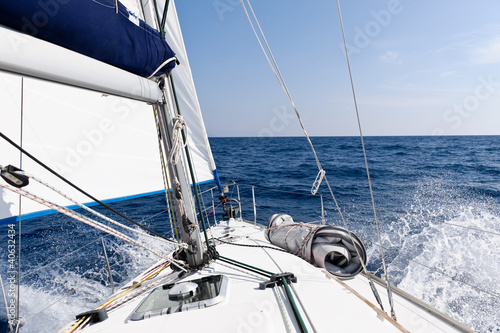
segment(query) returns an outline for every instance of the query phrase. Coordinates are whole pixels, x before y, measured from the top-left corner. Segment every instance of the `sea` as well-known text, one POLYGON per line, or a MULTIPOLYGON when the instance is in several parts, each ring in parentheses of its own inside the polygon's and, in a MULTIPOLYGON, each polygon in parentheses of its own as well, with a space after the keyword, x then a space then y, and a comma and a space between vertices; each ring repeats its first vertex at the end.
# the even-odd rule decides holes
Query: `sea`
MULTIPOLYGON (((226 196, 241 201, 241 214, 245 219, 263 224, 275 213, 287 213, 297 221, 343 226, 342 216, 350 229, 364 242, 368 255, 368 269, 379 277, 384 275, 380 246, 381 241, 390 282, 478 332, 500 332, 500 136, 436 136, 390 137, 364 137, 370 182, 367 175, 360 137, 311 137, 319 160, 326 173, 315 197, 310 193, 319 169, 307 140, 300 137, 210 138, 213 154, 222 182, 228 184, 226 196), (326 182, 329 184, 338 206, 334 202, 326 182), (377 231, 377 222, 380 230, 380 240, 377 231)), ((19 332, 56 332, 77 314, 95 308, 111 295, 112 289, 103 251, 109 258, 115 288, 119 287, 159 259, 150 252, 113 238, 81 223, 58 214, 22 221, 21 241, 20 314, 23 324, 19 332)), ((160 233, 171 236, 170 218, 164 193, 151 196, 113 203, 114 208, 160 233)), ((200 184, 207 223, 214 223, 222 217, 221 206, 217 207, 219 194, 213 183, 200 184)), ((0 227, 0 257, 8 258, 8 226, 0 227)), ((168 252, 173 245, 132 234, 156 250, 168 252)), ((9 262, 0 259, 0 270, 4 286, 8 292, 9 262)), ((8 332, 7 316, 0 298, 0 332, 8 332)), ((95 207, 101 212, 108 214, 103 208, 95 207)))

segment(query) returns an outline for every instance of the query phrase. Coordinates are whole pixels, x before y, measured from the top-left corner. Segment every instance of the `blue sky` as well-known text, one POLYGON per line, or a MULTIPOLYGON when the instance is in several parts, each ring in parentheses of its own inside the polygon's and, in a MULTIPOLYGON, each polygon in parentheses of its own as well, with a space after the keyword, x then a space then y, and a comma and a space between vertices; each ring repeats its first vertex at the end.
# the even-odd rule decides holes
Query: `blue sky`
MULTIPOLYGON (((351 63, 364 135, 500 135, 500 1, 480 1, 343 0, 341 4, 347 41, 350 46, 351 63)), ((206 1, 180 1, 176 3, 187 49, 209 136, 277 136, 302 135, 292 108, 269 67, 238 0, 210 0, 206 1)), ((341 47, 342 38, 335 0, 275 0, 259 1, 253 0, 252 4, 304 122, 309 134, 329 136, 358 134, 345 56, 341 47)))

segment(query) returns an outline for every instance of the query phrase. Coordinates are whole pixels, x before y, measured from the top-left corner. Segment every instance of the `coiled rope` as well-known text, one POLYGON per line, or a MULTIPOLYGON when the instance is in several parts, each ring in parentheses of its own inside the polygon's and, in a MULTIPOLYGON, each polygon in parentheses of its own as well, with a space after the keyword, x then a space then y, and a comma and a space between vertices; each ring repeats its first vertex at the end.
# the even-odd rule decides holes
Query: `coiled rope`
POLYGON ((178 163, 181 156, 182 150, 187 146, 187 138, 184 143, 183 136, 183 130, 187 124, 181 115, 176 115, 173 120, 173 124, 172 147, 169 158, 171 163, 174 165, 178 163))
MULTIPOLYGON (((288 89, 267 41, 251 5, 249 0, 247 2, 257 26, 258 26, 261 35, 266 45, 266 50, 264 47, 249 15, 243 0, 240 0, 253 31, 268 62, 280 85, 287 96, 294 109, 301 127, 314 155, 319 172, 311 190, 314 195, 321 184, 321 180, 323 177, 329 190, 331 196, 334 201, 343 223, 344 227, 349 235, 350 239, 354 242, 352 234, 342 213, 339 205, 337 201, 323 169, 311 140, 306 131, 299 112, 293 101, 288 89), (271 57, 272 61, 270 60, 269 57, 271 57)), ((379 300, 380 298, 377 292, 372 279, 368 277, 370 285, 379 305, 383 309, 382 303, 379 300)), ((361 264, 365 273, 369 272, 364 264, 361 260, 361 264)), ((355 249, 359 257, 361 257, 357 248, 355 246, 355 249)), ((388 289, 390 289, 390 285, 388 281, 388 289)), ((392 308, 392 299, 390 302, 392 308)), ((388 291, 390 295, 390 290, 388 290, 388 291)))

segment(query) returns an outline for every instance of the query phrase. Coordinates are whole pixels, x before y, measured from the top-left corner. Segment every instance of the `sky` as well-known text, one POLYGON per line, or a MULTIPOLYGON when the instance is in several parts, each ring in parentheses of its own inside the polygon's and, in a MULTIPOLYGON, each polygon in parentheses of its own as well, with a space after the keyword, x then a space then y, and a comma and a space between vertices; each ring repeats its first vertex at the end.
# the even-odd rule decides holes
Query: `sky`
MULTIPOLYGON (((462 0, 421 1, 409 0, 340 0, 342 14, 363 135, 500 135, 500 2, 491 0, 466 1, 462 0)), ((239 0, 208 0, 204 1, 177 1, 176 6, 205 122, 209 136, 296 136, 302 133, 292 107, 270 68, 252 31, 239 0)), ((337 8, 335 0, 253 0, 251 3, 309 134, 316 136, 332 136, 359 135, 337 8)))

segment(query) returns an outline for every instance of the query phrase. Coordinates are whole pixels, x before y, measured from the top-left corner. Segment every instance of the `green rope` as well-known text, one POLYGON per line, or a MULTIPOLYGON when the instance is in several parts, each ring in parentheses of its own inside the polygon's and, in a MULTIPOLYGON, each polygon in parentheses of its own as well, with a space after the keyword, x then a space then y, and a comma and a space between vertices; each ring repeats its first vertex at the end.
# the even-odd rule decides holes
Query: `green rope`
POLYGON ((161 32, 163 37, 165 37, 163 30, 160 25, 160 17, 159 17, 157 1, 155 0, 153 0, 155 14, 157 23, 159 28, 161 32))
POLYGON ((285 289, 287 293, 288 298, 292 306, 294 314, 300 326, 301 332, 305 333, 309 333, 306 326, 299 311, 292 294, 287 282, 285 278, 283 276, 282 278, 282 282, 285 287, 285 289))
MULTIPOLYGON (((286 292, 294 313, 295 318, 296 318, 299 325, 302 333, 309 333, 293 297, 292 293, 285 277, 282 277, 281 280, 282 283, 285 287, 286 292)), ((258 273, 265 276, 270 277, 275 274, 251 265, 246 264, 242 262, 225 257, 217 254, 216 258, 224 262, 229 263, 235 266, 246 269, 250 271, 258 273)))
POLYGON ((168 10, 169 2, 171 1, 167 0, 166 1, 164 9, 162 18, 160 28, 163 36, 164 38, 166 33, 165 30, 166 19, 168 10))
MULTIPOLYGON (((203 211, 202 206, 200 200, 200 194, 198 193, 198 189, 196 185, 197 183, 195 177, 195 173, 188 145, 186 143, 185 150, 186 156, 193 186, 193 188, 201 222, 202 228, 205 237, 207 248, 210 244, 209 238, 207 233, 207 229, 203 215, 203 211)), ((171 84, 176 108, 178 116, 182 114, 181 113, 176 91, 172 75, 169 75, 168 78, 171 84)), ((182 130, 182 134, 183 142, 187 142, 186 130, 182 130)))
POLYGON ((228 261, 232 263, 233 264, 238 265, 241 267, 243 266, 244 268, 251 269, 251 270, 259 272, 259 273, 264 275, 268 275, 268 277, 270 277, 275 274, 257 267, 240 262, 223 256, 219 255, 215 258, 225 261, 228 261))

